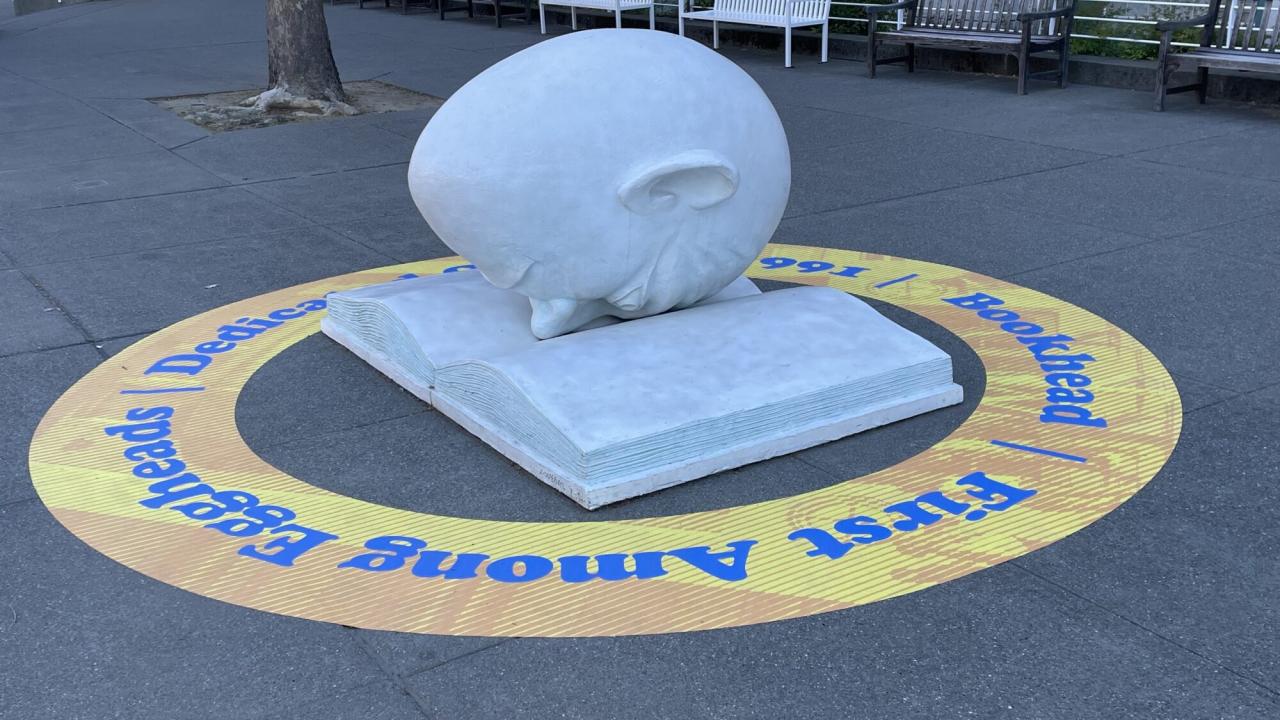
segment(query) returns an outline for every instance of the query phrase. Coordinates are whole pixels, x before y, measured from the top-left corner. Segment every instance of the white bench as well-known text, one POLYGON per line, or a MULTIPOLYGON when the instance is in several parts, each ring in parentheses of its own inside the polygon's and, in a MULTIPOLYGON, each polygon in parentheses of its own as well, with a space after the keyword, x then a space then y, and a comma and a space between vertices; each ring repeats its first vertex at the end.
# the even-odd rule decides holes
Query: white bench
POLYGON ((653 0, 574 0, 543 2, 539 1, 539 11, 542 35, 547 33, 545 13, 545 9, 548 5, 569 7, 571 12, 571 26, 573 30, 577 30, 577 8, 586 8, 610 11, 614 13, 617 28, 622 28, 622 12, 627 10, 648 9, 649 15, 649 26, 651 30, 655 29, 654 5, 653 0))
POLYGON ((693 0, 679 0, 679 34, 684 36, 684 23, 686 19, 709 20, 713 23, 713 47, 719 49, 719 22, 783 28, 785 32, 785 67, 792 67, 792 28, 796 27, 821 25, 822 32, 821 62, 828 62, 828 18, 831 4, 830 0, 714 0, 711 9, 694 9, 693 0), (690 8, 686 12, 686 1, 690 8))

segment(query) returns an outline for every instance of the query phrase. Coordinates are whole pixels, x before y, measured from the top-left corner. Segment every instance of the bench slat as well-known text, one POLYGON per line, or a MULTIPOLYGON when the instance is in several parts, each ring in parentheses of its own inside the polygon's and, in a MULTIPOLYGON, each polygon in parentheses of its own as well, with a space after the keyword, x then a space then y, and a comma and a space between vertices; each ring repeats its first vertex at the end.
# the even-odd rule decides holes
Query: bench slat
POLYGON ((971 30, 984 30, 981 26, 982 20, 982 10, 985 4, 984 0, 975 0, 966 3, 963 15, 963 28, 971 30))
POLYGON ((1255 15, 1257 7, 1257 0, 1253 0, 1253 3, 1241 2, 1241 12, 1236 16, 1239 23, 1238 32, 1240 40, 1239 47, 1242 49, 1248 49, 1250 42, 1250 36, 1253 30, 1253 25, 1252 20, 1255 15))
POLYGON ((1275 0, 1219 0, 1216 21, 1209 34, 1209 47, 1259 53, 1274 53, 1280 36, 1280 7, 1275 0))
MULTIPOLYGON (((786 27, 786 18, 782 15, 739 12, 729 12, 714 10, 701 10, 692 12, 685 12, 684 17, 688 19, 709 20, 733 24, 739 24, 758 25, 772 27, 786 27)), ((794 28, 815 25, 820 25, 825 21, 821 19, 793 17, 791 24, 794 28)))
POLYGON ((1187 64, 1204 67, 1213 67, 1223 69, 1248 70, 1265 70, 1273 72, 1280 70, 1280 53, 1260 52, 1227 48, 1198 48, 1191 51, 1177 55, 1176 60, 1181 64, 1187 64))
POLYGON ((1270 39, 1265 50, 1275 52, 1278 38, 1280 38, 1280 7, 1273 2, 1269 2, 1267 11, 1272 19, 1272 31, 1270 34, 1270 39))
POLYGON ((980 5, 980 11, 979 20, 974 29, 982 31, 989 31, 995 29, 995 23, 998 17, 996 0, 983 0, 980 5))
MULTIPOLYGON (((716 0, 711 8, 684 13, 685 17, 697 17, 703 19, 719 19, 727 21, 732 17, 741 18, 769 18, 767 25, 786 26, 787 4, 785 0, 716 0)), ((829 0, 796 0, 791 5, 792 19, 807 24, 819 24, 828 18, 830 4, 829 0)), ((803 24, 794 21, 792 25, 803 24)))
MULTIPOLYGON (((1267 37, 1269 35, 1265 30, 1265 24, 1263 30, 1259 32, 1256 50, 1261 52, 1270 51, 1274 51, 1277 36, 1280 36, 1280 23, 1273 21, 1269 41, 1267 37)), ((1278 17, 1276 10, 1275 0, 1268 0, 1263 12, 1264 24, 1266 18, 1274 18, 1278 17)))
MULTIPOLYGON (((900 30, 887 30, 878 32, 877 36, 891 37, 910 34, 923 38, 942 37, 971 38, 982 40, 1003 41, 1012 41, 1016 43, 1020 40, 1020 36, 1015 34, 999 32, 984 32, 965 30, 948 30, 937 28, 917 28, 905 27, 900 30)), ((1060 38, 1056 35, 1033 35, 1031 36, 1032 42, 1057 42, 1060 38)))
MULTIPOLYGON (((562 0, 544 0, 548 6, 569 7, 612 11, 616 9, 614 0, 562 0)), ((619 0, 620 8, 626 10, 631 9, 646 8, 652 4, 652 0, 619 0)))
MULTIPOLYGON (((894 39, 906 41, 926 41, 932 45, 943 45, 955 47, 1015 47, 1021 44, 1020 36, 1011 33, 997 32, 984 33, 959 30, 951 31, 935 29, 905 29, 884 31, 876 34, 887 39, 894 39)), ((1045 45, 1057 43, 1060 39, 1056 36, 1033 35, 1030 42, 1034 45, 1045 45)))

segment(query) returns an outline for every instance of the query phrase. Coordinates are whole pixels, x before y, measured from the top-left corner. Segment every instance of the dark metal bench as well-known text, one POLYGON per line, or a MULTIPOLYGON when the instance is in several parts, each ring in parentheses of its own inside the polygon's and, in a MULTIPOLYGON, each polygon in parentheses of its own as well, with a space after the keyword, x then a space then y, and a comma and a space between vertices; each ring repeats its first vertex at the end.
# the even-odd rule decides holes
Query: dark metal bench
POLYGON ((1162 33, 1156 71, 1155 110, 1163 111, 1167 94, 1195 90, 1200 103, 1205 103, 1209 68, 1280 73, 1280 54, 1277 50, 1277 40, 1280 35, 1280 4, 1270 0, 1228 0, 1226 16, 1221 11, 1224 0, 1213 0, 1206 15, 1186 20, 1157 22, 1157 30, 1162 33), (1172 45, 1174 31, 1202 26, 1200 46, 1184 53, 1173 52, 1172 45), (1168 88, 1171 75, 1183 66, 1197 68, 1197 83, 1168 88))
POLYGON ((1061 6, 1054 7, 1055 0, 903 0, 892 4, 868 6, 868 76, 875 77, 877 65, 904 61, 909 72, 914 71, 915 45, 948 47, 972 51, 990 49, 1003 51, 1018 58, 1018 94, 1025 94, 1028 77, 1055 76, 1059 87, 1066 87, 1071 28, 1074 20, 1075 0, 1062 0, 1061 6), (1059 53, 1059 69, 1038 73, 1029 73, 1029 56, 1033 53, 1055 50, 1059 53), (877 58, 877 46, 886 41, 906 45, 906 55, 884 59, 877 58), (896 30, 881 30, 878 26, 882 16, 900 11, 902 15, 896 30))

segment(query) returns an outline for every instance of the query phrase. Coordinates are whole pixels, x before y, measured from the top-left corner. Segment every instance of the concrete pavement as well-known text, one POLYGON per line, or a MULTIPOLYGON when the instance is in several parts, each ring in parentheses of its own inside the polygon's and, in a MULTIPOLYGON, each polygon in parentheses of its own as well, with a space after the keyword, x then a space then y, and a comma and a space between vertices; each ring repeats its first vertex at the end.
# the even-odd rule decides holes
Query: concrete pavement
MULTIPOLYGON (((871 82, 858 64, 800 56, 789 71, 776 53, 727 52, 760 82, 778 107, 792 143, 794 190, 778 242, 859 249, 956 265, 1038 289, 1098 313, 1133 334, 1167 365, 1184 395, 1184 436, 1169 465, 1135 498, 1086 530, 1011 562, 916 594, 845 611, 737 629, 645 637, 580 640, 456 638, 373 632, 262 613, 195 596, 129 571, 84 545, 53 520, 35 495, 25 464, 30 434, 48 406, 80 376, 133 341, 195 313, 293 284, 370 267, 449 254, 414 210, 403 180, 409 153, 427 112, 396 113, 209 135, 143 98, 259 87, 266 81, 261 1, 109 0, 0 21, 0 406, 0 707, 1 718, 545 718, 764 718, 812 716, 938 718, 1265 718, 1280 715, 1280 547, 1276 401, 1280 399, 1280 307, 1275 290, 1280 263, 1280 119, 1274 109, 1172 99, 1168 113, 1151 113, 1149 94, 1081 86, 1016 96, 1010 79, 888 69, 871 82)), ((518 520, 582 520, 587 515, 318 335, 266 365, 241 396, 237 419, 249 444, 275 466, 336 492, 417 510, 518 520), (447 468, 425 485, 421 468, 447 468)), ((957 337, 918 318, 893 315, 954 353, 967 405, 598 511, 589 518, 636 517, 726 506, 808 490, 896 462, 934 443, 969 414, 982 387, 982 366, 957 337)), ((327 8, 335 55, 345 80, 379 79, 443 98, 489 64, 542 39, 534 28, 346 5, 327 8)))

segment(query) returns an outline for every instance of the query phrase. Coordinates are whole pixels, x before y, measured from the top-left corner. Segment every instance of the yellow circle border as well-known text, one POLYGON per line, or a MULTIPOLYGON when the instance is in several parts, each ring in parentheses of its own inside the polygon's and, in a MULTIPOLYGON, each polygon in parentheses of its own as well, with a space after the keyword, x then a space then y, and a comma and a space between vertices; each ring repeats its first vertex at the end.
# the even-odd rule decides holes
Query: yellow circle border
MULTIPOLYGON (((282 289, 209 311, 172 325, 132 345, 79 380, 48 411, 31 441, 30 472, 39 495, 58 521, 91 546, 136 571, 198 594, 265 611, 365 628, 436 634, 504 636, 614 636, 723 628, 817 614, 910 593, 1006 561, 1063 538, 1108 513, 1143 487, 1167 461, 1181 432, 1181 403, 1172 380, 1158 359, 1127 333, 1083 309, 1030 289, 954 267, 857 251, 773 244, 747 272, 753 278, 833 287, 910 310, 955 333, 977 353, 987 372, 985 392, 974 412, 940 443, 896 465, 804 494, 712 511, 632 520, 535 523, 456 518, 381 506, 316 488, 265 463, 242 441, 235 423, 236 400, 251 375, 282 351, 319 330, 323 293, 458 268, 460 258, 444 258, 367 270, 282 289), (977 312, 983 306, 1015 313, 1047 335, 1068 337, 1045 354, 1082 354, 1089 399, 1075 402, 1107 427, 1042 419, 1049 383, 1033 349, 999 320, 1009 315, 977 312), (177 498, 188 485, 172 485, 168 499, 141 467, 152 459, 137 449, 161 433, 196 480, 223 495, 177 498), (621 554, 661 568, 654 577, 570 578, 566 567, 599 567, 561 558, 621 554), (428 550, 454 553, 416 573, 417 554, 398 564, 365 544, 382 536, 417 538, 428 550), (240 518, 237 491, 296 515, 290 522, 266 512, 252 522, 224 522, 221 528, 259 534, 236 537, 209 525, 240 518), (219 327, 254 318, 265 319, 230 349, 215 343, 219 327), (197 373, 145 371, 175 355, 204 355, 184 362, 197 373), (429 576, 453 561, 475 571, 474 577, 429 576), (886 528, 891 536, 870 542, 859 521, 886 528), (1003 302, 952 302, 981 293, 1003 302), (916 499, 930 497, 944 505, 913 504, 916 499), (1027 491, 1012 499, 999 487, 1027 491)), ((145 471, 172 470, 164 459, 145 471)))

